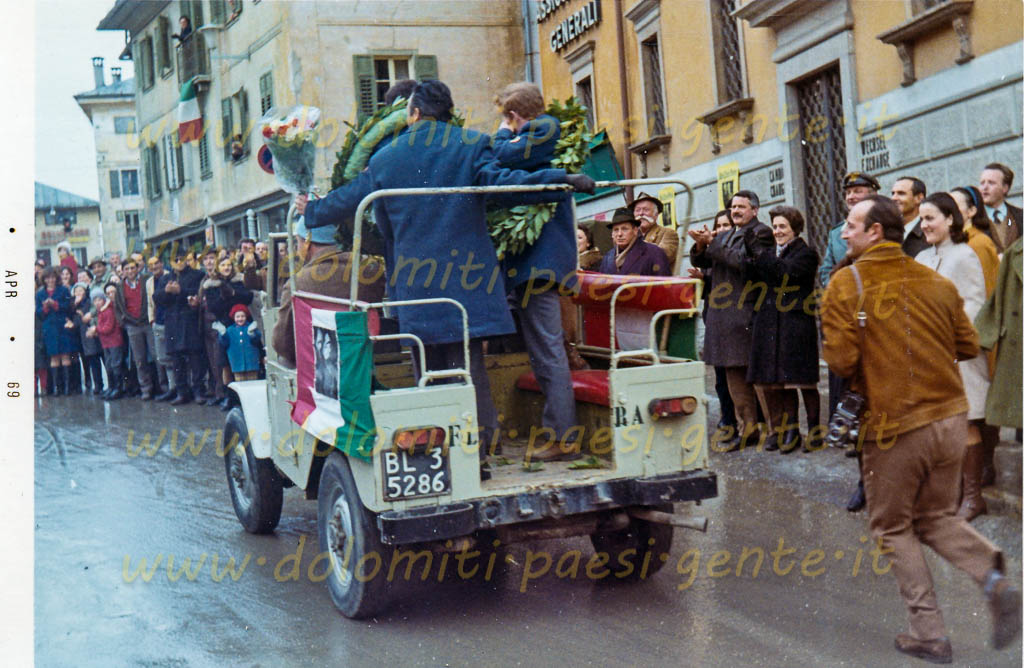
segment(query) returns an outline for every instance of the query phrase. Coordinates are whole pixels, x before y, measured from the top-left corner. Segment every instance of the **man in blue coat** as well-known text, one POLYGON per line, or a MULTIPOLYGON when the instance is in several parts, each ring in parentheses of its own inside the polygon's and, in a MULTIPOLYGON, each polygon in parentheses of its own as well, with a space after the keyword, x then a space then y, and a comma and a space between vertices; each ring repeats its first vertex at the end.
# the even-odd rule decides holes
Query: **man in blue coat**
MULTIPOLYGON (((531 366, 545 399, 542 425, 548 432, 546 441, 528 449, 530 460, 543 461, 579 458, 579 446, 564 442, 577 422, 571 374, 565 347, 558 290, 575 291, 577 255, 575 227, 568 193, 562 195, 550 220, 545 223, 537 240, 520 253, 506 256, 503 263, 505 282, 513 307, 517 311, 531 366)), ((494 152, 501 167, 531 171, 550 168, 561 132, 558 119, 544 113, 544 100, 539 88, 534 83, 518 82, 506 86, 495 98, 504 118, 493 140, 494 152)))
POLYGON ((614 246, 603 258, 599 269, 600 273, 625 275, 629 274, 659 276, 671 276, 671 261, 660 247, 654 244, 645 242, 640 236, 640 221, 635 219, 629 208, 621 208, 616 210, 611 221, 606 225, 611 229, 612 239, 614 246))
MULTIPOLYGON (((460 302, 468 312, 471 355, 470 370, 475 389, 481 437, 490 443, 497 428, 497 419, 483 362, 482 338, 514 332, 496 255, 485 222, 485 204, 489 200, 508 205, 557 199, 562 193, 516 193, 514 197, 487 197, 472 194, 395 197, 381 198, 374 203, 374 218, 384 240, 389 295, 396 301, 444 297, 460 302)), ((408 104, 409 126, 370 159, 368 168, 353 181, 308 204, 306 195, 295 196, 296 211, 304 214, 306 229, 328 225, 349 224, 362 198, 376 190, 407 187, 430 187, 569 184, 578 190, 593 192, 594 181, 584 175, 569 175, 563 170, 545 169, 530 173, 500 168, 487 135, 449 124, 453 102, 448 87, 437 79, 418 83, 408 104)), ((460 312, 448 304, 431 304, 397 308, 400 331, 418 335, 428 347, 428 367, 432 369, 462 366, 462 320, 460 312)))

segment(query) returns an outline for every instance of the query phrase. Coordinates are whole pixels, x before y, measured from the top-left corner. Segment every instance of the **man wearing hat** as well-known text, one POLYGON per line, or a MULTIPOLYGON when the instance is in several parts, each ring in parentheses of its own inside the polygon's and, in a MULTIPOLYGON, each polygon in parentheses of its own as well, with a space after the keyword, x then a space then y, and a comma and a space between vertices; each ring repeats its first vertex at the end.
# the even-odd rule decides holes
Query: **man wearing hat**
MULTIPOLYGON (((294 233, 297 238, 297 253, 303 264, 295 273, 295 290, 348 299, 350 295, 351 253, 338 247, 334 238, 336 227, 328 226, 307 229, 303 217, 295 223, 294 233)), ((291 289, 288 282, 284 282, 281 289, 278 316, 271 337, 272 346, 281 359, 294 367, 296 358, 291 289)), ((361 266, 359 299, 368 302, 380 302, 384 295, 385 284, 383 269, 376 260, 364 259, 361 266)))
POLYGON ((644 192, 627 207, 631 210, 633 216, 640 224, 640 238, 647 243, 654 244, 661 248, 671 263, 670 272, 674 272, 679 242, 676 230, 657 224, 657 217, 663 213, 664 204, 658 199, 644 192))
MULTIPOLYGON (((829 234, 827 247, 819 269, 819 277, 822 288, 827 286, 832 271, 835 267, 847 255, 847 245, 841 236, 842 231, 845 221, 845 216, 835 223, 829 234)), ((880 184, 872 175, 862 172, 853 171, 845 175, 842 182, 844 197, 848 210, 870 195, 874 194, 880 190, 880 184)))
POLYGON ((92 287, 97 287, 102 290, 110 281, 107 273, 108 265, 106 260, 101 256, 96 256, 89 262, 89 268, 93 274, 92 287))
POLYGON ((671 276, 671 261, 660 247, 652 243, 645 242, 640 236, 641 224, 626 207, 616 210, 611 221, 607 225, 610 229, 614 246, 603 258, 599 269, 600 273, 664 276, 671 276))

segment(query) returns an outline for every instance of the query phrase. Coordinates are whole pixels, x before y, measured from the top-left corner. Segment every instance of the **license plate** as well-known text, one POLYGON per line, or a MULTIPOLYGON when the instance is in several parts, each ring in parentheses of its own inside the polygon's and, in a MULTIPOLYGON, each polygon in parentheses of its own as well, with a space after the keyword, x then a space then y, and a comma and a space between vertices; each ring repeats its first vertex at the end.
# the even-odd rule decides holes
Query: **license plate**
POLYGON ((395 500, 436 496, 449 493, 451 489, 450 470, 447 454, 439 447, 434 447, 428 452, 418 450, 410 453, 404 450, 383 452, 381 458, 383 473, 385 500, 395 500))

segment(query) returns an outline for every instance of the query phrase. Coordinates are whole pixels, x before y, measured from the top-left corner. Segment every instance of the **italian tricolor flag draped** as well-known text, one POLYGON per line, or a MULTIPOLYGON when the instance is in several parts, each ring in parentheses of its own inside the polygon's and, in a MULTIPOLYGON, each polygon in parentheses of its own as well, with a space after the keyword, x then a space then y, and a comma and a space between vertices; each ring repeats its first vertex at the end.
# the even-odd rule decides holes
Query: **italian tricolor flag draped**
POLYGON ((192 141, 197 141, 201 138, 203 125, 194 84, 191 79, 183 85, 180 92, 180 97, 177 112, 179 142, 184 143, 192 141))

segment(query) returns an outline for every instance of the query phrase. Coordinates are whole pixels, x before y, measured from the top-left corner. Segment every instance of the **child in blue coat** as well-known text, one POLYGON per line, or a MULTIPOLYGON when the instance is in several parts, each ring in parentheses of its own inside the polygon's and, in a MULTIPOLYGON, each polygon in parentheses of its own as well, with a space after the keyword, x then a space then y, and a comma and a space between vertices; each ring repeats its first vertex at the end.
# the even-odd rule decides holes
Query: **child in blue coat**
POLYGON ((226 350, 230 368, 235 381, 258 379, 262 352, 262 339, 255 322, 251 321, 249 309, 244 304, 237 304, 229 311, 230 319, 235 323, 229 327, 215 321, 212 326, 219 334, 220 345, 226 350))

